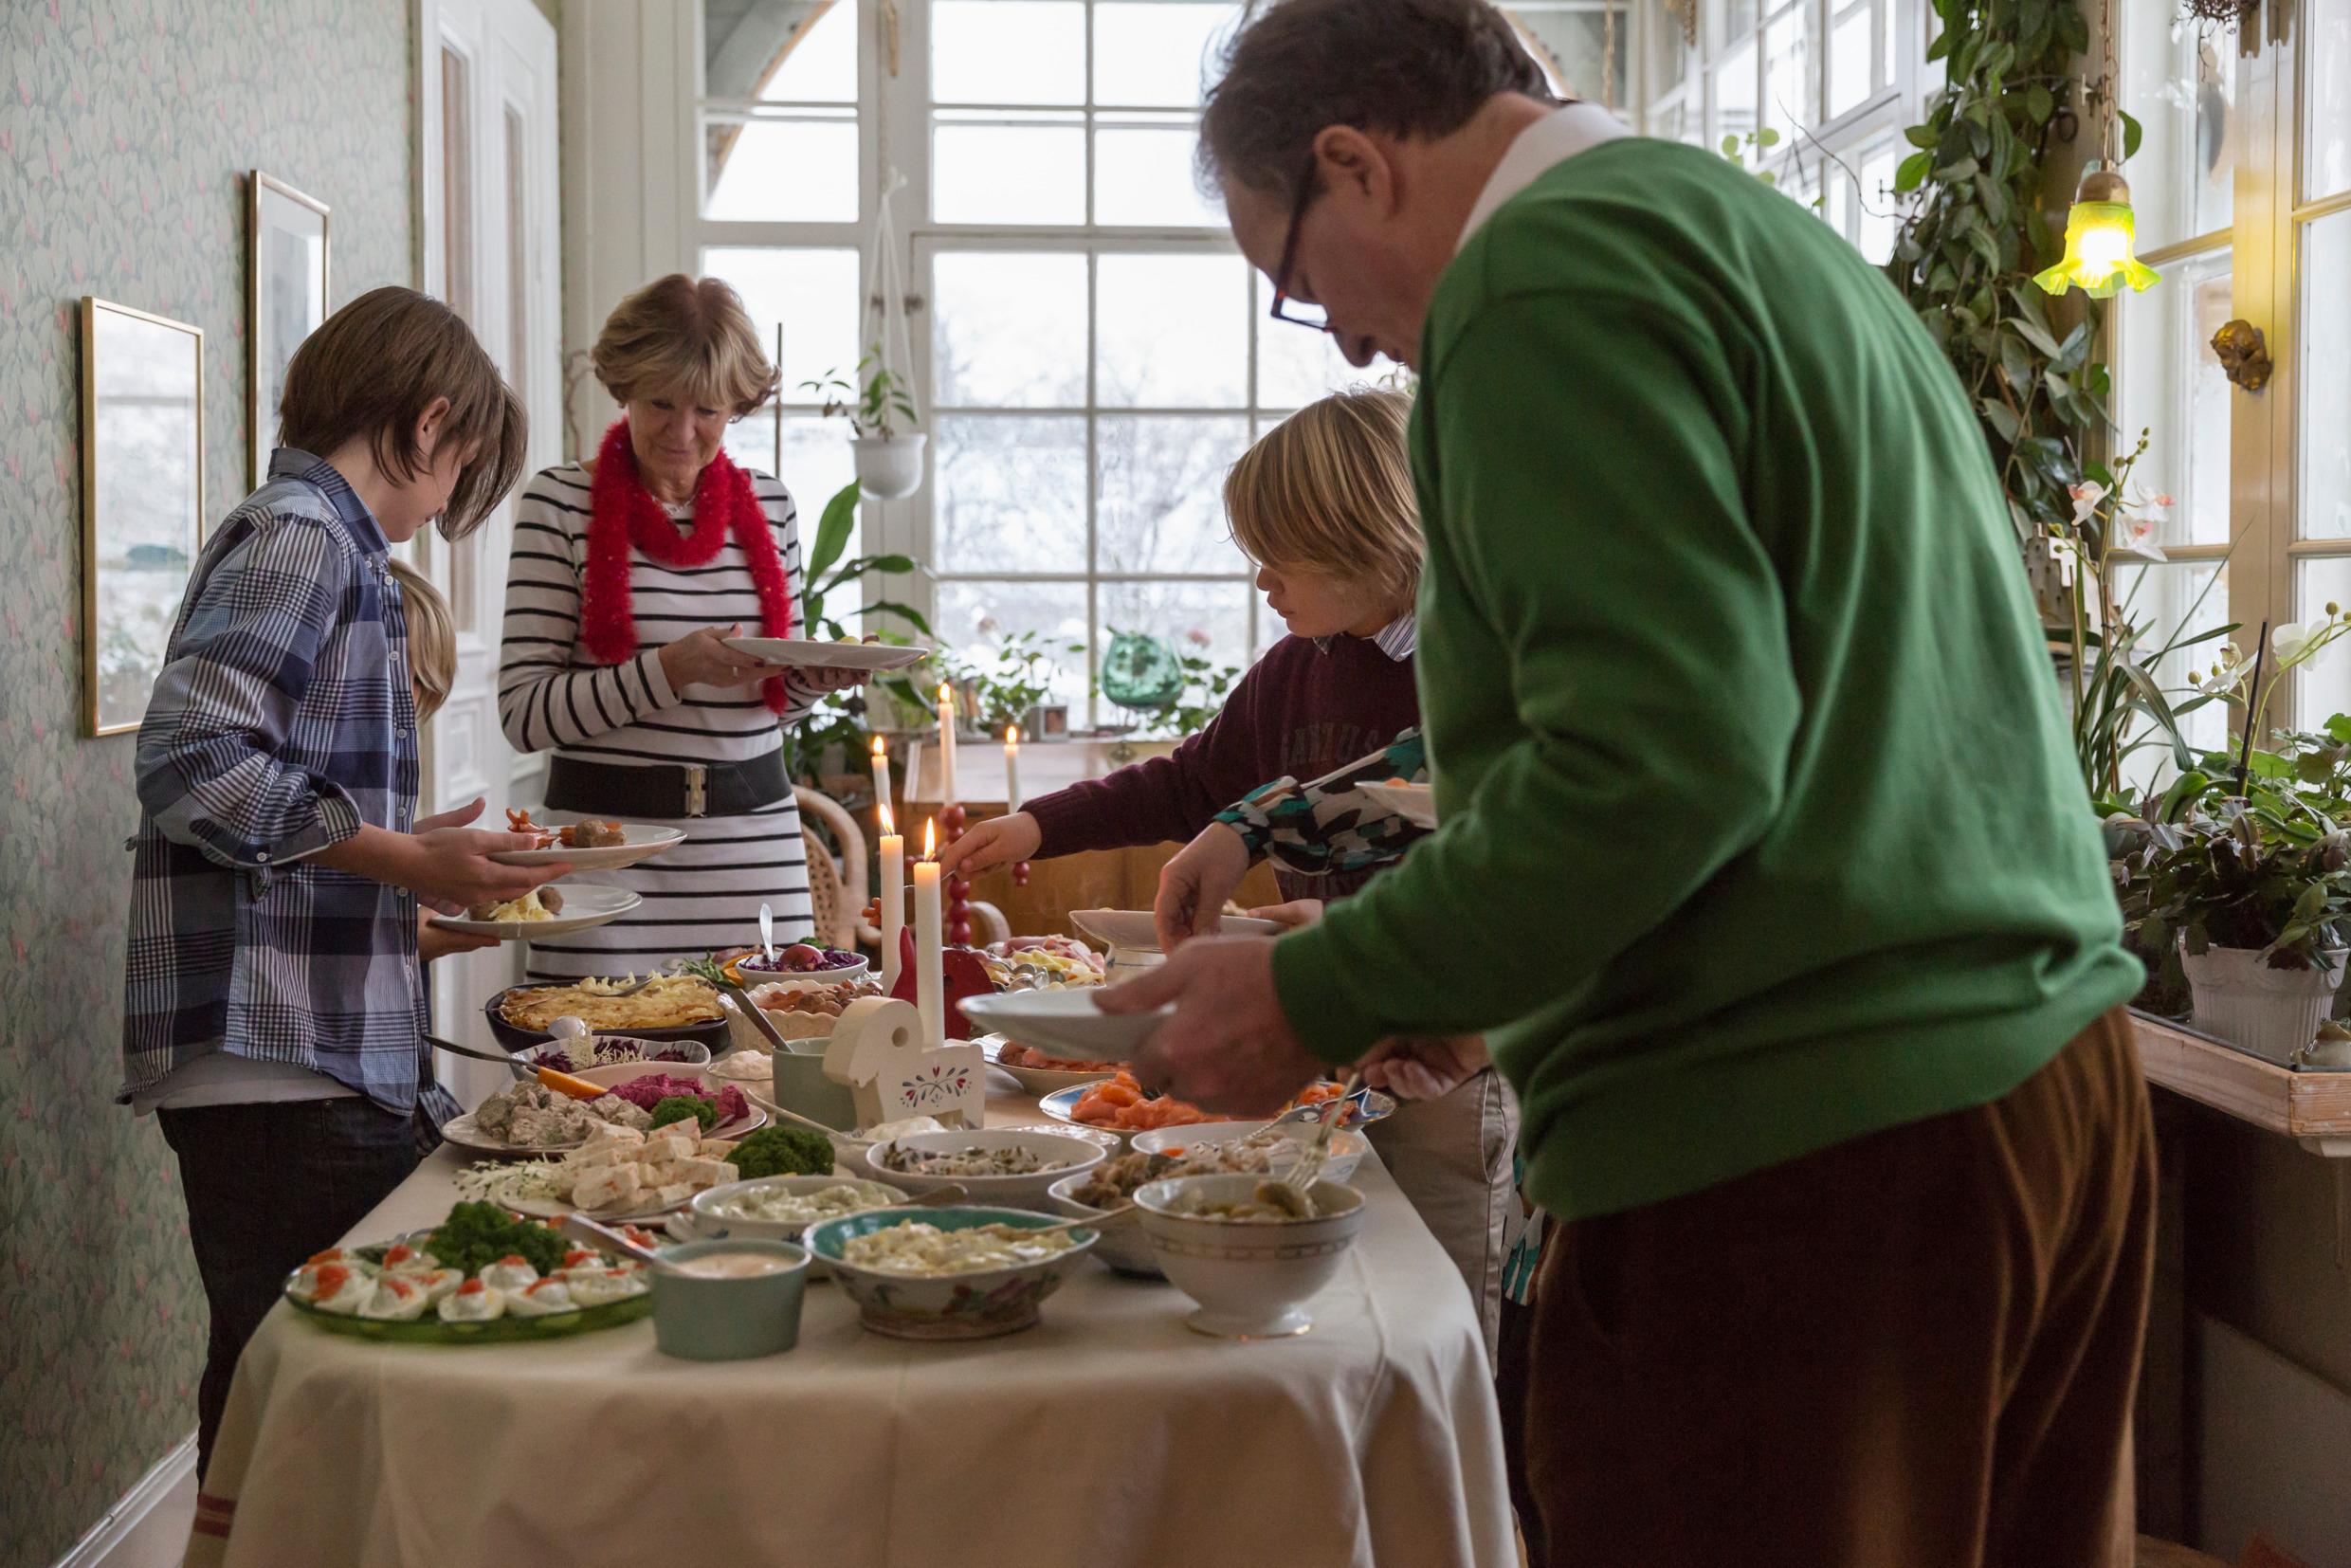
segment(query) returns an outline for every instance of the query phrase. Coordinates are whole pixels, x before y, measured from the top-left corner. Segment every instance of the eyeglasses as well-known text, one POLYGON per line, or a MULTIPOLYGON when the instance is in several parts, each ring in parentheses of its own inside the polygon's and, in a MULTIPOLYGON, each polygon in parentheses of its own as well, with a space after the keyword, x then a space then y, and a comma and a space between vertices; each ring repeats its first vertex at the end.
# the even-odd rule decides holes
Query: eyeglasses
POLYGON ((1300 181, 1280 261, 1273 281, 1274 286, 1270 314, 1272 319, 1324 332, 1331 330, 1326 310, 1321 305, 1292 302, 1287 292, 1303 219, 1315 194, 1318 161, 1311 153, 1304 173, 1300 181))

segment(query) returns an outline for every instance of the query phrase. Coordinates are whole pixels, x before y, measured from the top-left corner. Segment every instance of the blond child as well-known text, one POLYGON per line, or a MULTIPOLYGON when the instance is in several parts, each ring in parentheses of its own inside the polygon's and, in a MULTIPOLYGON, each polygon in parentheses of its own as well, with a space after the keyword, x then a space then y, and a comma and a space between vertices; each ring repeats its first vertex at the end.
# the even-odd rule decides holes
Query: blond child
MULTIPOLYGON (((1412 656, 1423 541, 1406 450, 1410 398, 1393 390, 1358 389, 1327 396, 1275 427, 1233 465, 1223 490, 1234 539, 1258 567, 1257 585, 1289 630, 1238 682, 1220 713, 1171 753, 1032 800, 1021 811, 980 823, 943 854, 950 869, 970 873, 1016 861, 1169 841, 1188 842, 1162 878, 1160 924, 1170 940, 1213 929, 1217 901, 1171 925, 1166 912, 1225 859, 1246 869, 1254 850, 1219 814, 1275 778, 1316 779, 1383 749, 1419 722, 1412 656)), ((1490 1353, 1496 1346, 1517 1111, 1506 1088, 1474 1048, 1442 1078, 1401 1072, 1388 1081, 1394 1092, 1434 1091, 1370 1129, 1376 1148, 1461 1272, 1479 1311, 1490 1353)), ((1315 872, 1277 857, 1276 881, 1286 905, 1264 912, 1292 921, 1357 890, 1387 863, 1315 872)))
MULTIPOLYGON (((410 683, 414 698, 417 728, 421 731, 446 703, 456 678, 457 657, 453 623, 447 601, 429 578, 406 561, 392 559, 390 573, 399 588, 408 636, 410 683)), ((424 963, 456 953, 498 946, 501 939, 456 931, 434 922, 430 909, 419 907, 418 956, 424 963)))

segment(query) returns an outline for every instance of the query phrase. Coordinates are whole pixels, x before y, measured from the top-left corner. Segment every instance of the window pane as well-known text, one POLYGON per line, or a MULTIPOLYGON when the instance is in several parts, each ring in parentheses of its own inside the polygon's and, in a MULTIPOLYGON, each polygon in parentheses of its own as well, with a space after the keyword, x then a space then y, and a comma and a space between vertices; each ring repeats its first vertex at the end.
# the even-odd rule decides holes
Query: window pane
POLYGON ((1163 127, 1104 127, 1096 133, 1095 183, 1095 223, 1109 226, 1223 228, 1226 220, 1223 206, 1203 196, 1194 176, 1194 154, 1198 134, 1189 119, 1182 124, 1163 127))
POLYGON ((2116 403, 2119 448, 2127 453, 2144 428, 2149 445, 2133 476, 2132 489, 2174 497, 2158 540, 2165 544, 2214 544, 2229 542, 2230 386, 2210 346, 2209 337, 2232 314, 2230 257, 2225 252, 2184 260, 2166 269, 2160 285, 2119 301, 2121 381, 2116 403))
POLYGON ((1896 143, 1882 143, 1865 152, 1858 161, 1859 186, 1856 195, 1855 243, 1867 259, 1881 266, 1890 261, 1903 215, 1894 185, 1900 153, 1896 143))
MULTIPOLYGON (((1150 583, 1104 583, 1099 588, 1100 625, 1098 647, 1106 647, 1114 631, 1127 630, 1170 640, 1182 655, 1204 657, 1219 665, 1245 665, 1250 661, 1248 616, 1252 590, 1245 583, 1154 582, 1150 583)), ((1098 717, 1105 725, 1149 720, 1119 710, 1105 698, 1101 701, 1098 717)), ((1187 693, 1188 700, 1197 700, 1197 690, 1187 693)))
MULTIPOLYGON (((2294 671, 2293 726, 2315 730, 2338 713, 2351 713, 2351 656, 2340 642, 2294 671)), ((2351 557, 2325 557, 2298 561, 2295 570, 2296 619, 2305 622, 2324 617, 2327 604, 2351 605, 2351 557)), ((2269 723, 2273 728, 2286 721, 2273 702, 2269 723)))
POLYGON ((2230 226, 2233 167, 2241 155, 2245 129, 2234 115, 2233 35, 2178 19, 2176 7, 2122 7, 2123 101, 2144 127, 2140 151, 2127 163, 2141 252, 2230 226))
POLYGON ((1757 127, 1757 56, 1755 41, 1751 38, 1724 56, 1715 74, 1718 137, 1742 136, 1757 127))
POLYGON ((787 402, 811 403, 821 399, 802 384, 836 373, 852 379, 860 352, 859 255, 855 249, 790 249, 712 246, 702 251, 702 272, 727 281, 740 296, 766 350, 773 356, 779 324, 783 332, 782 397, 787 402))
POLYGON ((1097 400, 1103 407, 1243 407, 1246 401, 1248 311, 1250 295, 1247 264, 1235 255, 1107 254, 1098 261, 1097 400))
POLYGON ((999 416, 941 414, 935 420, 936 469, 934 567, 940 572, 1084 572, 1086 551, 1086 429, 1083 416, 999 416))
POLYGON ((1660 95, 1681 85, 1687 74, 1688 50, 1680 18, 1670 13, 1652 14, 1646 18, 1646 52, 1649 63, 1649 89, 1652 95, 1660 95))
MULTIPOLYGON (((2227 624, 2227 590, 2220 562, 2118 568, 2114 584, 2127 623, 2141 629, 2138 646, 2143 658, 2184 635, 2193 636, 2227 624)), ((2150 671, 2176 705, 2183 702, 2192 677, 2224 657, 2221 640, 2216 639, 2183 648, 2157 662, 2150 671)), ((2183 716, 2182 730, 2192 747, 2201 750, 2219 749, 2228 740, 2229 708, 2214 702, 2183 716)), ((2125 783, 2137 790, 2149 790, 2175 773, 2169 750, 2151 747, 2133 754, 2124 763, 2125 783)), ((2237 640, 2250 648, 2250 634, 2239 632, 2237 640)))
POLYGON ((1257 406, 1282 411, 1296 409, 1343 388, 1376 382, 1399 367, 1382 354, 1370 366, 1358 368, 1346 361, 1332 335, 1269 319, 1263 315, 1270 287, 1261 283, 1253 295, 1252 307, 1258 314, 1257 406))
POLYGON ((930 12, 932 100, 936 102, 1035 105, 1075 105, 1084 102, 1085 68, 1084 6, 1077 0, 934 0, 930 12))
POLYGON ((2304 198, 2313 200, 2351 189, 2351 0, 2310 0, 2305 9, 2305 92, 2306 100, 2304 160, 2304 198))
POLYGON ((705 126, 707 190, 705 216, 720 221, 855 222, 860 214, 858 186, 858 129, 851 112, 839 119, 821 120, 708 121, 705 126))
POLYGON ((1104 415, 1097 428, 1101 495, 1098 528, 1098 570, 1120 573, 1248 572, 1248 564, 1231 540, 1223 511, 1221 489, 1227 471, 1249 443, 1248 421, 1242 417, 1161 417, 1104 415))
POLYGON ((935 398, 942 407, 1083 407, 1085 400, 1087 262, 1084 254, 941 251, 933 262, 933 344, 935 398))
POLYGON ((1031 630, 1051 646, 1053 700, 1070 704, 1077 720, 1084 717, 1090 670, 1085 654, 1063 652, 1063 645, 1087 642, 1086 590, 1083 583, 1000 582, 982 581, 944 581, 938 585, 933 624, 940 639, 966 657, 984 664, 1006 635, 1031 630))
POLYGON ((1094 102, 1104 105, 1193 107, 1198 103, 1212 47, 1218 46, 1239 16, 1238 7, 1193 0, 1148 0, 1148 4, 1105 0, 1094 9, 1094 102))
MULTIPOLYGON (((785 420, 785 454, 780 478, 792 493, 798 514, 798 527, 804 558, 812 544, 825 509, 831 498, 854 480, 854 465, 847 428, 843 420, 803 415, 785 420)), ((832 614, 847 623, 864 600, 851 601, 846 593, 827 607, 832 614)), ((862 507, 859 524, 853 526, 841 559, 851 559, 862 552, 862 507)), ((756 461, 765 469, 774 460, 772 449, 756 461)), ((902 632, 908 629, 902 623, 891 622, 890 627, 902 632)))
POLYGON ((1080 124, 983 125, 942 121, 934 129, 933 213, 938 222, 1076 225, 1084 222, 1084 131, 1080 124))
POLYGON ((776 463, 775 442, 777 411, 772 405, 728 425, 723 434, 722 446, 729 457, 738 465, 763 472, 773 472, 776 463))
POLYGON ((1810 0, 1800 0, 1774 18, 1767 26, 1766 74, 1764 106, 1765 124, 1780 133, 1784 143, 1794 142, 1796 127, 1814 119, 1807 82, 1810 0))
POLYGON ((1866 0, 1832 23, 1828 59, 1828 114, 1832 119, 1844 115, 1867 100, 1875 87, 1873 49, 1873 9, 1866 0))
POLYGON ((1617 106, 1632 100, 1628 78, 1631 24, 1628 7, 1617 15, 1613 61, 1609 59, 1607 24, 1599 9, 1571 10, 1523 4, 1505 9, 1524 43, 1544 69, 1555 91, 1597 102, 1609 98, 1617 106))
POLYGON ((1757 18, 1756 0, 1725 0, 1723 38, 1735 38, 1754 27, 1757 18))
POLYGON ((857 66, 859 37, 855 0, 722 0, 716 5, 704 0, 704 95, 711 100, 855 103, 858 96, 857 66))
POLYGON ((2301 239, 2305 351, 2300 360, 2305 371, 2300 378, 2302 432, 2301 538, 2351 539, 2351 210, 2344 210, 2305 226, 2301 239))

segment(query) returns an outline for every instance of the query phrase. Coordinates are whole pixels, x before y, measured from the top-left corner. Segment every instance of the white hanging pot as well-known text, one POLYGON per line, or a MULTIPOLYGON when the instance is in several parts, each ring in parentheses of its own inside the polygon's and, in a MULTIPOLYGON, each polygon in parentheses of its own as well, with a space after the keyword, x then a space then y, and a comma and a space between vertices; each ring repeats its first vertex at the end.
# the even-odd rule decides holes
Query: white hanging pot
POLYGON ((882 500, 902 500, 917 491, 922 479, 925 432, 913 432, 890 436, 857 436, 852 442, 856 476, 866 495, 882 500))
POLYGON ((2323 968, 2281 969, 2269 967, 2259 949, 2211 947, 2202 955, 2188 954, 2182 947, 2182 963, 2193 993, 2193 1025, 2270 1062, 2290 1066, 2328 1016, 2345 974, 2345 949, 2334 949, 2323 955, 2323 968))

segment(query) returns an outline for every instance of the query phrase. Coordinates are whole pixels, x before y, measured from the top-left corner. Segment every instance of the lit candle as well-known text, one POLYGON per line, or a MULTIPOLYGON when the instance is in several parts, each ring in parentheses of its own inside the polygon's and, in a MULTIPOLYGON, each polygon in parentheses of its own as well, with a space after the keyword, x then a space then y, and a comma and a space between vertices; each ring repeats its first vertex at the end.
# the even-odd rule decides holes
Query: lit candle
POLYGON ((887 798, 881 805, 880 869, 881 873, 879 921, 883 952, 882 983, 884 994, 893 994, 902 973, 901 947, 904 915, 904 840, 897 831, 887 798))
POLYGON ((1008 814, 1019 811, 1022 798, 1017 775, 1020 732, 1017 724, 1007 728, 1004 748, 1006 781, 1006 810, 1008 814))
POLYGON ((871 742, 871 769, 876 798, 885 822, 883 831, 887 832, 886 819, 892 797, 891 781, 885 738, 876 734, 871 742))
POLYGON ((952 684, 942 682, 939 691, 939 765, 940 802, 942 806, 956 804, 959 798, 957 782, 956 706, 952 684))
POLYGON ((940 866, 936 858, 936 822, 926 822, 924 857, 915 866, 917 1005, 926 1043, 934 1049, 944 1046, 943 969, 941 928, 940 866))

